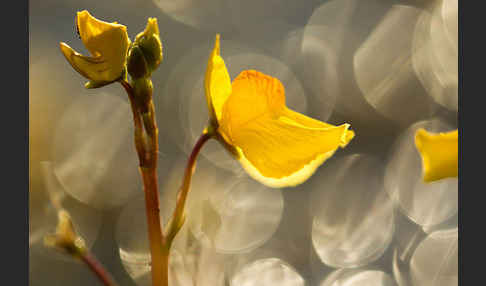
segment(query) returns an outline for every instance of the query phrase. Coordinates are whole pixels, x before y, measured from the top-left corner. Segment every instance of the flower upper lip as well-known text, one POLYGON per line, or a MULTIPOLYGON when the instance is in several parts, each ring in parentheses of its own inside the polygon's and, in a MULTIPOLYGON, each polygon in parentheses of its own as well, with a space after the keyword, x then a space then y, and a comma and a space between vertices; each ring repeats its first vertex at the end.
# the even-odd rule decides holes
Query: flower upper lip
POLYGON ((65 43, 60 43, 61 50, 66 58, 76 71, 90 80, 96 82, 112 82, 121 77, 125 68, 126 64, 127 53, 130 45, 130 41, 125 26, 117 23, 110 23, 99 20, 93 17, 88 11, 85 10, 77 13, 76 24, 77 33, 85 46, 91 54, 91 56, 86 56, 77 52, 65 43))

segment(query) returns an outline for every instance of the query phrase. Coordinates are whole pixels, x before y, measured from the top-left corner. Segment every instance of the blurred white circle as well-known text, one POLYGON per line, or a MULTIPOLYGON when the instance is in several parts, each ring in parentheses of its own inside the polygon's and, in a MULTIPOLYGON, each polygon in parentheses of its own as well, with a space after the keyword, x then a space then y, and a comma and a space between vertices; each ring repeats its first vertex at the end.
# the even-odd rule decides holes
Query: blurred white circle
MULTIPOLYGON (((185 210, 186 216, 186 221, 174 240, 171 248, 169 262, 169 284, 176 286, 209 285, 222 285, 224 274, 221 268, 225 265, 224 260, 210 248, 206 248, 193 237, 189 230, 188 225, 192 215, 196 215, 189 202, 192 197, 198 197, 194 194, 197 185, 201 186, 198 180, 193 180, 193 184, 185 210)), ((145 205, 145 198, 142 196, 130 202, 122 209, 116 226, 115 235, 122 264, 127 272, 138 286, 151 286, 151 263, 145 205)), ((161 223, 165 232, 168 226, 168 222, 173 214, 177 192, 182 179, 182 164, 176 163, 167 181, 162 184, 159 198, 161 223)))
POLYGON ((320 286, 396 286, 397 284, 392 277, 388 274, 380 270, 346 269, 340 269, 333 272, 324 280, 320 284, 320 286))
POLYGON ((422 10, 409 6, 393 5, 384 16, 369 36, 361 45, 356 52, 353 59, 353 64, 356 81, 367 102, 378 112, 387 118, 398 123, 407 124, 428 116, 433 110, 415 74, 412 64, 412 45, 415 27, 422 10))
POLYGON ((372 156, 361 154, 356 154, 341 158, 326 166, 325 173, 320 175, 313 185, 310 206, 311 213, 313 217, 312 226, 312 242, 314 249, 323 263, 333 267, 356 267, 364 265, 376 260, 382 255, 389 245, 392 239, 394 231, 394 221, 393 206, 382 186, 383 172, 382 163, 372 156))
MULTIPOLYGON (((75 200, 67 195, 54 173, 51 162, 45 161, 41 163, 41 170, 44 182, 44 191, 38 190, 34 190, 31 192, 42 192, 42 198, 34 202, 30 205, 29 228, 29 248, 34 254, 58 260, 77 262, 79 261, 74 258, 44 245, 44 237, 49 234, 55 234, 58 221, 58 210, 63 209, 69 213, 76 232, 83 240, 87 248, 90 249, 96 240, 102 224, 102 216, 101 212, 75 200)), ((41 197, 34 195, 35 199, 41 197)))
POLYGON ((248 252, 260 246, 271 238, 279 226, 283 211, 284 201, 280 190, 270 189, 251 179, 234 177, 219 189, 211 189, 206 199, 198 201, 191 211, 190 227, 195 236, 207 245, 214 247, 219 253, 239 253, 248 252))
POLYGON ((456 227, 455 229, 434 232, 422 241, 415 251, 410 261, 410 275, 413 285, 422 286, 420 285, 435 286, 447 286, 458 285, 458 231, 456 227))
POLYGON ((414 144, 415 133, 419 128, 423 128, 430 132, 440 132, 451 131, 453 128, 437 119, 432 120, 417 122, 404 131, 396 141, 389 156, 385 177, 385 187, 390 196, 402 212, 413 221, 423 227, 426 232, 431 227, 439 224, 450 218, 457 213, 458 207, 458 182, 457 178, 449 178, 430 183, 424 183, 422 177, 422 160, 414 144))
POLYGON ((452 45, 457 46, 458 40, 458 0, 443 0, 441 10, 441 17, 444 23, 446 29, 447 35, 452 45))
POLYGON ((258 260, 257 260, 244 266, 231 278, 230 285, 233 286, 241 286, 264 285, 273 286, 271 285, 280 286, 301 286, 305 285, 305 281, 295 269, 280 259, 276 258, 267 258, 258 260))
MULTIPOLYGON (((150 277, 151 263, 147 223, 145 199, 144 194, 132 200, 124 206, 119 216, 115 231, 115 236, 119 251, 121 262, 127 272, 137 283, 137 285, 151 285, 151 275, 150 277)), ((168 220, 172 215, 175 204, 175 197, 171 200, 169 196, 159 198, 160 208, 160 220, 163 227, 166 227, 168 220)))
POLYGON ((436 4, 431 13, 424 11, 421 16, 415 28, 412 46, 412 62, 414 70, 422 84, 432 98, 441 105, 451 110, 457 111, 458 107, 458 55, 457 0, 453 1, 443 0, 442 5, 436 4), (456 2, 455 8, 453 2, 456 2))
POLYGON ((233 27, 231 19, 231 14, 227 12, 229 8, 227 2, 222 0, 196 1, 198 0, 153 0, 154 4, 163 12, 175 20, 189 26, 197 29, 221 32, 232 29, 233 27))
POLYGON ((294 22, 296 16, 306 14, 312 7, 312 1, 297 2, 290 0, 270 0, 266 1, 252 0, 243 1, 241 0, 232 0, 228 1, 220 0, 201 1, 191 0, 153 0, 156 6, 163 12, 175 20, 199 30, 218 32, 231 31, 235 32, 248 31, 246 32, 254 31, 255 28, 247 23, 261 23, 271 18, 286 22, 294 22))
POLYGON ((61 119, 57 124, 52 148, 54 167, 54 171, 67 193, 82 202, 100 209, 111 208, 121 206, 142 190, 140 175, 138 171, 138 161, 133 140, 133 128, 132 115, 128 103, 120 97, 109 94, 100 93, 93 96, 80 97, 66 107, 61 119))
POLYGON ((332 114, 336 103, 336 99, 340 96, 339 81, 337 70, 338 62, 337 53, 330 43, 327 36, 330 29, 322 26, 313 26, 307 25, 305 29, 297 30, 290 34, 287 43, 297 42, 292 46, 287 44, 287 48, 284 52, 284 56, 288 61, 292 61, 292 66, 296 71, 304 86, 309 92, 309 97, 315 98, 319 106, 314 108, 318 114, 319 120, 325 121, 329 119, 332 114))

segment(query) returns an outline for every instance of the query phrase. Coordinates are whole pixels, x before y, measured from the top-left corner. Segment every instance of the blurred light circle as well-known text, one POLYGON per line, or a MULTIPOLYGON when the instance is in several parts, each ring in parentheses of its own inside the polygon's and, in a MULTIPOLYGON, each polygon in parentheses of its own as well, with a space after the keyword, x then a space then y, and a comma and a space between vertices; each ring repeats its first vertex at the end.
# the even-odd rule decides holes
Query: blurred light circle
MULTIPOLYGON (((119 216, 115 231, 115 237, 118 245, 121 262, 127 272, 137 283, 137 285, 151 285, 150 267, 150 255, 148 233, 146 212, 145 197, 142 195, 132 200, 124 206, 119 216)), ((166 226, 168 220, 171 216, 176 200, 163 197, 159 198, 160 206, 161 225, 166 226)))
POLYGON ((346 114, 349 120, 365 122, 379 128, 387 124, 373 106, 366 101, 356 81, 356 76, 353 65, 353 58, 356 51, 366 40, 376 27, 377 23, 390 8, 393 3, 386 1, 369 0, 365 1, 355 0, 330 0, 323 3, 314 9, 304 29, 303 48, 310 64, 308 70, 305 64, 306 78, 310 79, 308 84, 303 78, 304 87, 313 87, 313 95, 318 98, 324 94, 323 102, 332 102, 333 110, 338 114, 346 114), (329 101, 328 95, 335 96, 333 100, 329 101))
MULTIPOLYGON (((51 234, 55 234, 58 221, 58 215, 57 213, 60 208, 65 209, 71 217, 75 230, 83 239, 87 248, 90 249, 96 240, 101 227, 101 222, 102 214, 98 211, 67 196, 54 173, 51 162, 41 162, 41 167, 44 183, 44 191, 40 190, 34 190, 31 192, 42 192, 42 199, 37 200, 30 205, 29 228, 29 248, 34 254, 58 260, 77 262, 79 261, 65 254, 44 245, 44 236, 51 234)), ((41 197, 33 196, 37 198, 41 197)))
POLYGON ((409 278, 409 267, 410 259, 419 243, 427 236, 421 226, 411 221, 404 215, 398 212, 395 218, 396 229, 393 246, 392 269, 393 275, 399 286, 411 286, 409 278))
POLYGON ((228 1, 220 0, 201 1, 191 0, 153 0, 156 6, 163 12, 175 20, 184 24, 200 30, 216 32, 233 31, 254 31, 255 28, 247 23, 261 23, 271 18, 286 22, 294 22, 296 15, 303 15, 312 9, 311 1, 297 2, 290 0, 271 0, 267 1, 251 0, 244 1, 238 0, 232 0, 228 1))
POLYGON ((350 49, 354 49, 354 46, 360 41, 360 37, 368 34, 370 29, 376 25, 376 18, 382 16, 384 12, 390 8, 391 3, 375 0, 369 0, 365 2, 358 0, 333 0, 326 1, 313 10, 312 14, 307 23, 305 30, 309 27, 314 30, 316 27, 325 28, 320 35, 316 35, 335 51, 336 55, 339 57, 343 56, 350 49))
MULTIPOLYGON (((305 28, 311 27, 312 30, 315 27, 325 28, 324 32, 318 36, 322 41, 326 41, 328 44, 337 53, 341 52, 344 41, 347 40, 350 35, 351 25, 350 20, 352 16, 356 11, 359 5, 359 0, 334 0, 332 1, 327 1, 314 9, 309 19, 305 28)), ((369 5, 376 6, 376 1, 367 1, 367 6, 369 5)))
POLYGON ((387 118, 398 123, 409 124, 419 119, 428 117, 432 111, 432 105, 428 102, 421 85, 415 74, 412 64, 412 45, 415 27, 422 10, 410 6, 394 5, 385 15, 369 36, 361 45, 356 52, 353 59, 353 64, 356 81, 367 102, 381 114, 387 118))
POLYGON ((361 154, 354 154, 332 162, 326 167, 325 171, 312 186, 310 209, 312 217, 312 243, 315 251, 324 264, 334 267, 358 267, 374 261, 382 255, 391 242, 394 231, 394 221, 393 206, 382 186, 383 172, 382 163, 372 156, 361 154))
POLYGON ((321 26, 308 26, 303 29, 295 31, 288 36, 287 43, 295 43, 292 45, 287 44, 284 54, 284 58, 291 63, 298 76, 301 80, 304 87, 309 92, 309 96, 317 102, 319 106, 313 106, 313 108, 318 114, 318 119, 325 121, 329 119, 334 109, 337 97, 340 96, 339 81, 337 71, 338 60, 336 52, 330 44, 329 40, 326 36, 329 29, 321 26))
POLYGON ((444 23, 448 37, 451 42, 451 44, 457 47, 458 39, 458 0, 443 0, 441 10, 441 17, 444 23))
POLYGON ((54 171, 67 193, 82 202, 100 209, 112 208, 123 205, 142 189, 140 176, 138 170, 138 161, 133 141, 133 129, 132 116, 127 102, 120 97, 102 93, 91 96, 79 97, 71 105, 67 106, 61 119, 57 124, 52 149, 54 160, 54 171))
MULTIPOLYGON (((224 265, 224 262, 219 261, 219 256, 210 248, 204 247, 189 231, 192 217, 199 215, 192 205, 200 199, 200 193, 216 191, 220 178, 217 173, 213 173, 215 167, 199 159, 196 170, 193 176, 191 187, 185 207, 186 221, 174 240, 170 254, 169 284, 182 286, 191 285, 223 285, 216 282, 220 280, 221 270, 218 265, 224 265), (214 273, 211 277, 213 284, 207 282, 208 277, 203 278, 205 273, 214 273), (191 284, 196 280, 199 284, 191 284), (210 177, 207 171, 214 175, 210 177)), ((149 247, 147 221, 144 196, 140 196, 126 204, 121 211, 116 227, 115 236, 123 267, 138 286, 151 286, 151 279, 150 252, 149 247)), ((182 181, 186 158, 175 161, 166 179, 160 182, 159 198, 161 223, 166 230, 169 221, 173 214, 176 202, 176 198, 182 181)))
POLYGON ((350 269, 349 269, 340 269, 331 273, 325 280, 320 283, 320 286, 396 286, 397 284, 391 276, 383 271, 377 270, 350 269))
POLYGON ((264 285, 273 286, 271 285, 280 286, 301 286, 305 285, 305 281, 296 270, 285 262, 277 258, 267 258, 263 259, 257 260, 244 266, 231 278, 230 285, 233 286, 241 286, 264 285))
POLYGON ((291 23, 301 20, 302 16, 308 14, 312 9, 315 4, 310 1, 276 0, 268 0, 264 1, 256 0, 229 0, 228 3, 232 21, 237 27, 239 31, 252 29, 250 31, 258 28, 248 24, 249 22, 256 23, 264 22, 270 20, 291 23))
POLYGON ((410 262, 410 274, 413 285, 422 286, 420 285, 435 286, 447 286, 458 285, 458 230, 456 228, 451 230, 434 232, 422 241, 415 251, 410 262))
POLYGON ((121 261, 128 274, 134 279, 136 279, 149 272, 150 272, 150 259, 147 222, 145 206, 145 199, 143 196, 132 200, 125 206, 124 206, 119 216, 116 228, 116 239, 119 249, 121 261))
POLYGON ((426 230, 447 220, 457 213, 458 207, 458 182, 457 178, 449 178, 430 183, 424 183, 422 177, 422 165, 421 158, 415 146, 414 140, 416 130, 423 128, 430 132, 440 132, 451 131, 453 128, 437 119, 418 122, 410 126, 396 141, 390 154, 386 169, 385 180, 385 187, 390 196, 404 214, 416 223, 422 226, 426 230))
POLYGON ((200 1, 196 0, 153 0, 154 4, 163 12, 175 20, 189 26, 197 29, 221 32, 232 29, 233 27, 231 19, 231 14, 227 12, 229 8, 227 1, 219 0, 200 1))
POLYGON ((199 201, 192 211, 190 223, 191 230, 198 239, 211 246, 221 253, 239 253, 251 251, 269 240, 276 231, 282 217, 284 202, 280 191, 268 188, 251 179, 245 178, 240 179, 234 178, 219 190, 210 190, 207 199, 199 201))
MULTIPOLYGON (((251 179, 247 176, 238 176, 229 171, 217 167, 200 157, 193 175, 185 209, 186 217, 185 226, 187 225, 190 232, 201 244, 204 248, 213 249, 218 253, 246 253, 260 246, 271 238, 277 229, 283 213, 284 201, 280 190, 268 188, 251 179)), ((175 163, 163 186, 163 195, 171 205, 175 204, 176 192, 180 187, 186 162, 185 158, 175 163)))
MULTIPOLYGON (((208 122, 208 112, 204 89, 204 77, 208 58, 213 45, 212 41, 210 44, 204 44, 196 48, 182 59, 169 77, 169 81, 165 88, 163 98, 164 103, 160 105, 163 122, 174 122, 168 128, 174 143, 180 146, 183 151, 189 154, 194 144, 208 122)), ((307 109, 307 101, 302 85, 289 68, 277 59, 262 54, 254 49, 244 46, 237 42, 222 40, 221 45, 222 56, 225 61, 231 79, 236 78, 239 73, 246 69, 254 69, 279 79, 285 87, 287 105, 296 111, 303 112, 307 109)), ((217 142, 210 141, 203 149, 201 154, 217 166, 240 174, 244 172, 235 159, 217 142)))
POLYGON ((414 32, 412 62, 414 70, 422 84, 432 98, 441 105, 451 110, 457 111, 458 107, 458 46, 457 23, 457 0, 455 8, 450 2, 445 0, 442 5, 435 5, 431 13, 424 11, 420 17, 414 32), (454 16, 456 25, 454 29, 454 16))

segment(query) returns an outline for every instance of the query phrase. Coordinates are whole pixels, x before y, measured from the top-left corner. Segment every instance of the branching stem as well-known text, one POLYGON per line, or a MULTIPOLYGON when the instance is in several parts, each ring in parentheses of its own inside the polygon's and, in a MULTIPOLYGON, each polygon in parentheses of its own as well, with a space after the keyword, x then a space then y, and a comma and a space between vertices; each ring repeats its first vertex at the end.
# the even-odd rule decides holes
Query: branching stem
POLYGON ((157 160, 159 148, 158 143, 158 130, 155 118, 155 111, 153 102, 151 98, 151 85, 143 92, 150 92, 150 100, 139 107, 140 102, 136 97, 137 95, 131 84, 124 80, 119 81, 125 89, 130 100, 134 121, 134 139, 139 159, 140 171, 143 181, 145 197, 146 209, 152 266, 152 286, 168 286, 169 251, 174 239, 184 222, 184 209, 188 193, 190 189, 191 178, 195 170, 197 157, 200 152, 202 147, 208 140, 214 136, 212 129, 206 129, 199 138, 194 147, 188 160, 184 175, 183 181, 178 194, 175 208, 168 231, 166 236, 164 236, 160 220, 160 216, 157 173, 157 160))

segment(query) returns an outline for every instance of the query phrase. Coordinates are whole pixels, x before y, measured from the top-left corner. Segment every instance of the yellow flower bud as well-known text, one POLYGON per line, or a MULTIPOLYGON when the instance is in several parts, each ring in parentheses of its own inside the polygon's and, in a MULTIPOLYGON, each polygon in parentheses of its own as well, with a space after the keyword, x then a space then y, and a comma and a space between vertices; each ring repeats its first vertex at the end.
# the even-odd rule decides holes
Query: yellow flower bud
POLYGON ((161 62, 163 57, 162 44, 160 40, 159 34, 159 30, 156 18, 149 18, 145 30, 137 35, 134 42, 134 48, 137 47, 141 50, 149 69, 150 73, 157 69, 161 62))

